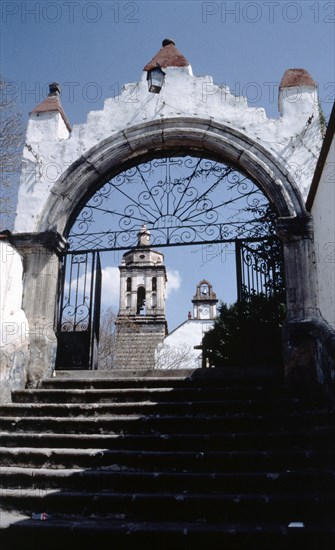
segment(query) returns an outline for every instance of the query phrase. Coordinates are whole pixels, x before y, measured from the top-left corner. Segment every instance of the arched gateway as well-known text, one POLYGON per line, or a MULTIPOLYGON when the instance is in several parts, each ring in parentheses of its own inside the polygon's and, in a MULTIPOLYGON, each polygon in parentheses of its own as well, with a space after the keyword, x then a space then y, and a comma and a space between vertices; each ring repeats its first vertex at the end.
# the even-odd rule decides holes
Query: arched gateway
POLYGON ((107 180, 130 167, 161 156, 172 156, 192 155, 196 157, 213 159, 235 167, 255 181, 275 208, 279 217, 305 217, 307 214, 302 196, 296 184, 283 164, 256 142, 239 132, 209 120, 179 117, 149 122, 126 129, 107 139, 91 149, 66 171, 51 189, 49 198, 41 213, 38 223, 38 232, 54 231, 62 235, 66 232, 78 211, 92 194, 107 180))
MULTIPOLYGON (((231 166, 255 182, 270 202, 276 214, 277 234, 283 243, 287 297, 286 351, 285 362, 287 376, 299 368, 299 375, 307 379, 312 375, 310 358, 297 360, 298 345, 294 335, 297 325, 317 316, 317 310, 313 256, 313 231, 311 218, 305 209, 304 198, 308 189, 322 139, 315 84, 304 70, 287 71, 281 85, 279 99, 281 117, 277 120, 267 120, 263 109, 249 109, 244 98, 232 96, 226 86, 215 86, 210 77, 194 77, 190 65, 169 40, 145 69, 142 82, 125 86, 122 96, 105 101, 104 110, 90 113, 87 123, 70 131, 68 122, 60 104, 59 89, 54 85, 48 98, 32 112, 28 128, 15 229, 10 241, 24 258, 23 309, 28 320, 30 350, 27 379, 32 386, 53 367, 57 343, 54 330, 58 296, 60 257, 66 247, 66 239, 76 216, 90 197, 107 181, 127 169, 157 158, 190 156, 210 159, 231 166), (147 78, 158 63, 166 76, 160 93, 151 93, 148 89, 147 78)), ((299 335, 301 345, 305 345, 307 337, 299 335)))

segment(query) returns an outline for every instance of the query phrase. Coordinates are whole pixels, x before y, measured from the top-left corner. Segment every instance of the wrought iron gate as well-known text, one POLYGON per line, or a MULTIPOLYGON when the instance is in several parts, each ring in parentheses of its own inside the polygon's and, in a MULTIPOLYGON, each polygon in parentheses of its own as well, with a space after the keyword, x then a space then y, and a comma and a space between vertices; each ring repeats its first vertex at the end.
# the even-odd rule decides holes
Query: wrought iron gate
MULTIPOLYGON (((282 346, 281 325, 286 315, 282 249, 281 242, 274 236, 257 241, 249 240, 236 242, 236 264, 238 300, 237 302, 238 316, 236 337, 240 340, 236 347, 235 362, 241 366, 277 366, 281 364, 282 346)), ((230 339, 234 343, 234 336, 230 339)))
POLYGON ((65 370, 84 369, 96 369, 97 365, 100 321, 101 289, 101 265, 99 252, 92 251, 80 254, 76 253, 68 253, 64 255, 61 278, 61 293, 60 297, 57 330, 58 344, 56 362, 56 368, 65 370))
MULTIPOLYGON (((101 291, 101 268, 99 251, 79 253, 68 253, 64 255, 62 274, 62 289, 59 307, 57 369, 97 369, 101 291)), ((240 313, 239 329, 243 335, 244 345, 248 347, 250 354, 253 354, 253 345, 259 341, 259 324, 251 320, 266 316, 262 329, 269 345, 274 337, 278 339, 278 328, 283 316, 285 297, 282 251, 281 242, 274 236, 261 238, 239 239, 224 242, 234 243, 235 249, 237 301, 240 313)))
POLYGON ((260 239, 236 240, 235 247, 237 287, 237 299, 239 303, 250 301, 253 296, 262 296, 266 299, 273 300, 274 306, 274 315, 276 315, 276 306, 285 302, 283 262, 282 247, 281 243, 277 237, 265 237, 260 239))
POLYGON ((137 246, 137 233, 144 223, 151 235, 151 246, 159 248, 224 243, 235 244, 237 297, 242 317, 252 316, 252 309, 262 303, 272 307, 271 318, 278 322, 280 307, 284 300, 281 242, 275 237, 275 226, 276 212, 257 184, 233 168, 222 163, 206 159, 187 156, 154 159, 130 168, 106 181, 86 202, 69 230, 68 238, 69 250, 64 258, 59 311, 57 368, 96 368, 100 310, 101 276, 99 252, 125 251, 137 246))

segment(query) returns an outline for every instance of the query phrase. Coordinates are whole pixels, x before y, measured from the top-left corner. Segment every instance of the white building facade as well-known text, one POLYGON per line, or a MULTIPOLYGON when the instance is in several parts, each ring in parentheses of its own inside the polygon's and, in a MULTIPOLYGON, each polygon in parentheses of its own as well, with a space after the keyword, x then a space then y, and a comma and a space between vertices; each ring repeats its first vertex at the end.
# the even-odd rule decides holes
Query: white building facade
POLYGON ((202 347, 203 338, 206 332, 213 328, 217 312, 216 308, 218 300, 211 284, 208 280, 202 279, 196 287, 196 292, 192 300, 193 310, 193 319, 190 311, 188 315, 188 319, 166 336, 163 343, 157 346, 155 364, 155 368, 168 369, 194 369, 209 366, 204 363, 202 347))

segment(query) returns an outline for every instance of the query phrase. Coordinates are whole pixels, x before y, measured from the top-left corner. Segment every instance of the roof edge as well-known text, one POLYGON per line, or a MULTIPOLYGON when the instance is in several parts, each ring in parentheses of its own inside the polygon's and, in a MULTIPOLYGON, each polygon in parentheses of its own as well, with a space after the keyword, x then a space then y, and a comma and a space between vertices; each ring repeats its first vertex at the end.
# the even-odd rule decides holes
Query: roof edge
POLYGON ((332 142, 334 138, 335 132, 335 101, 334 103, 323 143, 310 188, 307 198, 306 203, 306 209, 310 212, 314 203, 315 198, 321 178, 327 159, 332 142))
POLYGON ((41 103, 34 108, 29 114, 30 115, 34 114, 38 114, 50 112, 58 112, 61 116, 69 132, 71 132, 72 128, 65 113, 60 101, 59 96, 55 95, 53 96, 49 96, 41 103))

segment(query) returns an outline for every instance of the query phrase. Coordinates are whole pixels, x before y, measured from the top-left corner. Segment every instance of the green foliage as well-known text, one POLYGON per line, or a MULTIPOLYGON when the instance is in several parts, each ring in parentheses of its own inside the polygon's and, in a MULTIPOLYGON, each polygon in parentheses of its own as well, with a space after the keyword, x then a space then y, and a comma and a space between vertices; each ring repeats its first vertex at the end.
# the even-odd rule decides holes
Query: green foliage
POLYGON ((279 301, 278 295, 268 297, 263 294, 252 293, 242 302, 229 306, 222 302, 219 309, 219 315, 215 322, 214 327, 204 336, 204 347, 211 364, 217 367, 230 366, 273 366, 281 363, 281 328, 285 315, 285 305, 279 301))

